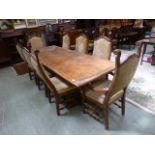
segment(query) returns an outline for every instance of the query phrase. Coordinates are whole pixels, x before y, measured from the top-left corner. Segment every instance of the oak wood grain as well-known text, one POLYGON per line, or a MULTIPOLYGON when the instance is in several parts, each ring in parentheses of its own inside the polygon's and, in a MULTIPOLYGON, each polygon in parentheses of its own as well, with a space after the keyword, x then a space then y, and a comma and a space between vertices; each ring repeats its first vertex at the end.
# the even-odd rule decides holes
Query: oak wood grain
POLYGON ((115 66, 116 65, 112 62, 96 56, 91 56, 86 54, 80 53, 76 51, 71 50, 67 50, 56 46, 51 46, 47 47, 40 49, 39 58, 42 64, 48 68, 50 70, 68 82, 78 87, 82 86, 96 79, 105 74, 114 70, 115 66))

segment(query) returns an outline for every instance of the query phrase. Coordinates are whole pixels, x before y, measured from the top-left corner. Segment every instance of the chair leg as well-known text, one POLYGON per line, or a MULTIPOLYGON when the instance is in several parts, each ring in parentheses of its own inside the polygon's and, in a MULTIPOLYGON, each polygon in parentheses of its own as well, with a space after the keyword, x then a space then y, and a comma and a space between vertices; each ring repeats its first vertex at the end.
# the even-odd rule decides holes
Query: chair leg
POLYGON ((122 115, 125 115, 125 99, 126 91, 125 89, 122 97, 121 100, 121 107, 122 115))
POLYGON ((37 75, 37 85, 39 90, 41 90, 41 81, 39 77, 37 75))
POLYGON ((44 82, 45 92, 45 96, 48 97, 48 93, 47 90, 48 92, 47 88, 48 89, 45 83, 44 82))
POLYGON ((32 73, 31 75, 32 71, 29 67, 28 70, 30 80, 34 80, 32 78, 32 73))
POLYGON ((105 129, 107 129, 108 131, 109 127, 109 117, 108 119, 109 115, 108 117, 109 111, 108 107, 105 107, 104 110, 104 119, 105 129))
POLYGON ((51 98, 52 98, 50 93, 51 93, 49 89, 47 87, 47 94, 49 102, 50 103, 52 103, 51 98))
POLYGON ((37 72, 34 72, 34 76, 36 85, 38 85, 38 79, 36 73, 37 72))
POLYGON ((60 116, 60 104, 61 102, 59 97, 57 96, 55 100, 56 102, 56 107, 57 115, 60 116))
POLYGON ((36 85, 37 85, 39 90, 41 90, 41 83, 40 85, 41 80, 39 78, 36 73, 34 73, 35 77, 35 79, 36 85))

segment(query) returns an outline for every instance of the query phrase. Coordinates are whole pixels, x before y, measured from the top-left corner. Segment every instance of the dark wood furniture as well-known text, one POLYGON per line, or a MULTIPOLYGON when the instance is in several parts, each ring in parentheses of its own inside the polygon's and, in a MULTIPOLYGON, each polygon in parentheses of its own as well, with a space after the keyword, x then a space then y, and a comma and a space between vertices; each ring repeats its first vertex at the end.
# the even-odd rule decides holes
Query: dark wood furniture
POLYGON ((154 50, 152 52, 152 60, 151 64, 154 65, 155 65, 155 32, 153 28, 152 30, 149 38, 143 39, 136 42, 137 46, 140 46, 142 44, 143 45, 143 49, 141 59, 141 64, 142 64, 144 60, 143 61, 144 56, 146 53, 146 49, 148 45, 152 45, 154 48, 154 50))
POLYGON ((24 43, 25 41, 25 37, 24 33, 25 29, 20 29, 16 30, 12 32, 1 32, 0 34, 1 38, 0 45, 1 46, 0 51, 0 63, 8 62, 8 61, 12 63, 13 64, 17 62, 20 62, 21 60, 21 59, 16 49, 16 43, 19 42, 24 43))
POLYGON ((133 54, 128 57, 125 61, 121 63, 120 60, 121 53, 118 49, 118 51, 114 51, 114 54, 116 54, 116 58, 115 62, 116 68, 112 80, 108 80, 108 79, 100 81, 95 82, 86 87, 85 88, 83 92, 83 100, 84 98, 83 107, 83 111, 87 113, 99 120, 105 124, 105 128, 108 129, 109 127, 109 109, 110 105, 115 103, 117 106, 121 108, 122 114, 123 116, 125 113, 125 100, 126 90, 135 73, 136 69, 137 68, 140 56, 140 51, 141 46, 140 46, 136 54, 133 54), (117 100, 121 102, 121 105, 116 104, 117 100))
POLYGON ((10 53, 6 44, 1 38, 0 41, 0 64, 7 62, 10 62, 11 60, 11 53, 10 53))
POLYGON ((35 54, 38 67, 38 71, 39 71, 43 81, 45 85, 46 91, 48 95, 49 99, 51 95, 55 98, 55 100, 57 113, 58 117, 60 114, 60 110, 61 110, 67 107, 69 108, 68 104, 67 104, 69 99, 69 101, 75 100, 76 102, 79 101, 79 96, 77 95, 79 91, 76 87, 70 84, 68 84, 59 78, 55 76, 49 76, 45 67, 40 60, 38 56, 39 51, 35 51, 35 54), (63 107, 61 106, 63 103, 63 107))
MULTIPOLYGON (((144 60, 143 61, 144 58, 144 54, 145 56, 146 52, 147 45, 153 45, 154 49, 152 52, 152 60, 151 64, 154 65, 155 65, 155 38, 151 38, 153 39, 145 39, 140 41, 141 44, 143 44, 143 49, 141 59, 141 64, 142 64, 144 60)), ((137 44, 139 44, 138 42, 137 44)))
POLYGON ((55 74, 67 82, 77 87, 81 87, 98 78, 110 72, 115 69, 115 64, 112 62, 99 57, 93 56, 92 56, 75 51, 63 49, 59 47, 55 46, 50 46, 52 47, 47 47, 40 49, 39 58, 42 64, 50 70, 55 74))

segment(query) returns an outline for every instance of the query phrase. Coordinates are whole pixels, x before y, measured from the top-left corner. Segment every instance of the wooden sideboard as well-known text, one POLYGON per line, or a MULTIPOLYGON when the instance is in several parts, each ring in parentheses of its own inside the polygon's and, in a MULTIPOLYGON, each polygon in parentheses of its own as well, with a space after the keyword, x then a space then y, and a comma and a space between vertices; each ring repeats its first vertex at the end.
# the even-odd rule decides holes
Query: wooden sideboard
POLYGON ((0 35, 0 63, 10 62, 12 64, 16 63, 21 61, 20 57, 16 49, 16 44, 17 40, 19 42, 25 42, 25 29, 17 29, 19 30, 15 30, 12 32, 1 32, 0 35))

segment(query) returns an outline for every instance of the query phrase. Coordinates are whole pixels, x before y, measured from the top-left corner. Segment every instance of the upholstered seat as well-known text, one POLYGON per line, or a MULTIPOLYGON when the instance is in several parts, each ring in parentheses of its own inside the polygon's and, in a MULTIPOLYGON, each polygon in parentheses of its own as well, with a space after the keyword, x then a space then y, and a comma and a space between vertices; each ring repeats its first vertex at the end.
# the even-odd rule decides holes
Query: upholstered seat
MULTIPOLYGON (((96 103, 97 104, 103 108, 104 98, 105 100, 105 95, 103 94, 101 94, 92 89, 89 89, 85 91, 85 96, 96 103)), ((105 90, 108 89, 111 82, 110 80, 105 80, 104 82, 100 81, 101 82, 97 81, 97 82, 93 84, 94 89, 99 89, 97 88, 105 90)), ((114 101, 120 97, 121 98, 123 94, 123 90, 118 91, 116 94, 115 94, 110 97, 109 104, 113 103, 114 101)))
POLYGON ((61 80, 57 77, 53 77, 51 78, 50 79, 50 80, 53 84, 58 92, 58 94, 62 95, 66 93, 66 92, 73 91, 71 90, 75 89, 75 87, 71 85, 69 85, 61 80))

